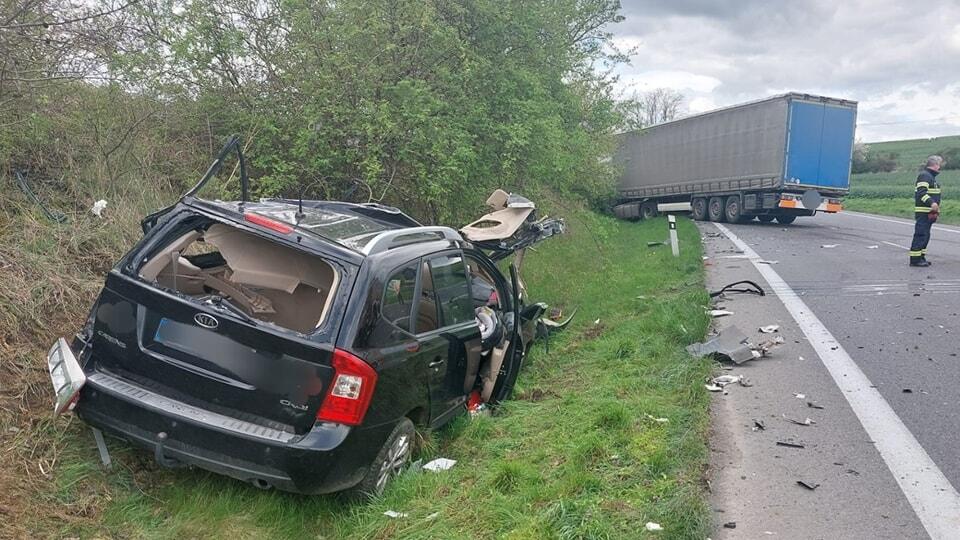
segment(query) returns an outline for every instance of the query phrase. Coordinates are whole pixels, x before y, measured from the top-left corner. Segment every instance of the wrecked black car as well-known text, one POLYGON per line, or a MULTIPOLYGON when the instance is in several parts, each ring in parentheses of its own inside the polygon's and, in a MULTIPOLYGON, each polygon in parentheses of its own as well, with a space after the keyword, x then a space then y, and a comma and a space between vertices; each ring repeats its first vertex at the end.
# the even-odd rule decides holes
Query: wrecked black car
POLYGON ((144 238, 112 269, 84 327, 70 345, 62 338, 51 348, 47 361, 57 396, 56 413, 72 410, 94 429, 103 456, 108 457, 99 429, 149 449, 163 466, 195 466, 268 488, 305 493, 352 492, 375 495, 411 460, 416 426, 438 427, 464 411, 508 399, 545 305, 527 303, 514 261, 508 278, 495 263, 512 255, 522 258, 524 247, 563 231, 562 219, 537 219, 531 201, 498 190, 487 202, 495 211, 458 231, 446 227, 424 226, 397 209, 373 204, 281 199, 247 202, 248 182, 239 146, 234 138, 200 182, 175 205, 144 219, 144 238), (243 197, 238 203, 206 200, 196 194, 232 150, 239 155, 243 197))

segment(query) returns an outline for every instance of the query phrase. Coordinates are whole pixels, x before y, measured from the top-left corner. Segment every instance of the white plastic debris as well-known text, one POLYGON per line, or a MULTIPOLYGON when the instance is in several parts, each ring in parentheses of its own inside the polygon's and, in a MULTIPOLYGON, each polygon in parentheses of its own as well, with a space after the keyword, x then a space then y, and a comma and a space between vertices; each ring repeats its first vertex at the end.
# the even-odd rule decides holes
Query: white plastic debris
POLYGON ((599 318, 594 321, 595 326, 596 324, 597 326, 600 322, 600 319, 599 318))
POLYGON ((757 262, 758 264, 762 264, 773 265, 778 263, 778 261, 776 260, 758 260, 757 262))
POLYGON ((795 393, 792 395, 798 399, 804 399, 806 398, 805 394, 799 393, 795 393))
POLYGON ((822 247, 820 248, 828 248, 826 249, 834 248, 838 246, 838 244, 825 244, 820 246, 822 247))
POLYGON ((667 418, 657 418, 649 414, 646 414, 646 417, 651 420, 658 423, 669 423, 669 419, 667 418))
POLYGON ((440 512, 436 512, 429 515, 424 518, 427 521, 431 521, 437 518, 440 514, 440 512))
POLYGON ((425 464, 422 468, 429 471, 434 472, 438 472, 448 470, 456 464, 456 460, 453 460, 445 458, 437 458, 425 464))
POLYGON ((710 384, 705 384, 705 387, 708 391, 713 392, 720 392, 724 389, 722 387, 710 384))
POLYGON ((879 245, 871 245, 866 247, 868 248, 866 249, 878 249, 879 247, 879 245))
POLYGON ((383 513, 383 515, 394 519, 401 518, 405 518, 409 515, 407 513, 397 512, 392 510, 388 510, 383 513))
POLYGON ((774 333, 779 331, 779 325, 770 325, 766 326, 759 327, 759 331, 762 333, 774 333))
POLYGON ((713 378, 712 383, 714 385, 722 387, 728 384, 737 383, 741 380, 742 376, 728 375, 723 375, 713 378))
POLYGON ((103 218, 102 213, 105 208, 106 208, 107 204, 106 200, 101 199, 95 202, 91 208, 91 212, 99 218, 103 218))
POLYGON ((708 312, 710 316, 715 318, 718 317, 733 315, 735 313, 731 311, 715 309, 716 310, 711 310, 708 312))
POLYGON ((651 532, 656 531, 661 531, 663 530, 662 526, 657 523, 651 522, 647 522, 645 526, 646 530, 651 532))

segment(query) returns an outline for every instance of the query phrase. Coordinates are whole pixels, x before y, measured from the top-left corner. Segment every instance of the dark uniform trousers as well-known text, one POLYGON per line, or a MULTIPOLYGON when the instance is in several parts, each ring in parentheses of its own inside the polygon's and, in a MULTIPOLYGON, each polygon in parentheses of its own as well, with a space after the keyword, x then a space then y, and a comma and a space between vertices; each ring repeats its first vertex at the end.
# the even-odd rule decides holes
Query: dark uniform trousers
POLYGON ((910 249, 910 262, 917 262, 925 258, 927 248, 930 238, 930 233, 933 223, 925 213, 917 216, 915 220, 915 229, 910 249))
POLYGON ((915 230, 909 254, 911 263, 916 263, 925 260, 926 253, 933 221, 930 220, 929 215, 933 203, 939 203, 941 199, 941 188, 936 179, 939 172, 926 168, 921 171, 916 180, 915 199, 915 230))

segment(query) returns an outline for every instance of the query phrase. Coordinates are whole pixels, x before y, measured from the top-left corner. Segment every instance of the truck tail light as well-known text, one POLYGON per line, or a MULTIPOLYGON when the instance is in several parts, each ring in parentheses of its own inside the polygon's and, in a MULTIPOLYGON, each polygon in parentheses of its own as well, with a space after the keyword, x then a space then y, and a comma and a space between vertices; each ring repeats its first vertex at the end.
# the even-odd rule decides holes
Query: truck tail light
POLYGON ((335 373, 324 400, 316 416, 318 421, 338 423, 349 425, 359 425, 363 420, 372 398, 377 379, 377 373, 369 364, 354 355, 339 349, 334 349, 332 362, 335 373))

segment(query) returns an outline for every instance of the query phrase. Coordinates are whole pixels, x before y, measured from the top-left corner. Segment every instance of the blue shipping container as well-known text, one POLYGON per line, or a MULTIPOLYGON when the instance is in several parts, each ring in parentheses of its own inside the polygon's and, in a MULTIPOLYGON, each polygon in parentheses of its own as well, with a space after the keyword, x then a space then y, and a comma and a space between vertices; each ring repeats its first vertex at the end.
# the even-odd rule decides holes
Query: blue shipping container
POLYGON ((788 133, 785 174, 785 185, 793 184, 802 187, 830 187, 844 190, 849 188, 850 159, 852 154, 857 110, 853 107, 819 101, 815 102, 794 98, 789 102, 788 133))

